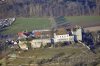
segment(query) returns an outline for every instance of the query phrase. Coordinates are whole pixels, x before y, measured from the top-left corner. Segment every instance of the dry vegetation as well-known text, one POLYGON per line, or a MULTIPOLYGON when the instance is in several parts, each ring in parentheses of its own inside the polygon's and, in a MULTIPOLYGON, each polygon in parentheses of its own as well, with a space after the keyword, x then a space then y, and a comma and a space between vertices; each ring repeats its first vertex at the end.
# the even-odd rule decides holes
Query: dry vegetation
POLYGON ((27 66, 99 66, 100 64, 100 53, 98 52, 97 54, 93 54, 90 50, 86 49, 85 47, 80 44, 76 44, 75 46, 74 44, 69 46, 64 47, 52 48, 43 48, 31 50, 25 51, 21 51, 21 53, 15 52, 10 53, 12 54, 16 54, 17 57, 15 58, 11 58, 10 56, 7 60, 6 58, 6 62, 7 66, 20 66, 18 65, 27 66))

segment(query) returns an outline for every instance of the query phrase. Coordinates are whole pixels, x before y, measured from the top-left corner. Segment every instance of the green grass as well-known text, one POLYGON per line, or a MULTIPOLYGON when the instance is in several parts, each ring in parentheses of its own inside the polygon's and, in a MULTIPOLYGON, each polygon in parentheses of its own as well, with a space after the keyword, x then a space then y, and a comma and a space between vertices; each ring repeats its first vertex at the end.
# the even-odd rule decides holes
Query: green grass
POLYGON ((18 32, 23 31, 27 31, 25 30, 30 31, 31 31, 35 29, 35 30, 38 29, 42 29, 49 28, 51 25, 50 21, 48 20, 50 19, 44 18, 17 18, 15 22, 14 21, 13 25, 5 29, 8 29, 1 33, 6 34, 16 34, 18 32))
POLYGON ((100 16, 73 16, 69 17, 65 17, 68 18, 70 21, 75 22, 89 22, 100 21, 100 16))
MULTIPOLYGON (((15 34, 21 31, 27 31, 25 30, 30 31, 31 31, 35 29, 35 30, 40 29, 46 29, 50 28, 52 23, 51 22, 49 18, 46 18, 42 17, 44 18, 40 17, 42 18, 38 17, 40 18, 34 17, 30 18, 17 18, 15 22, 14 21, 13 25, 5 29, 8 29, 2 32, 4 34, 15 34)), ((66 19, 70 22, 74 24, 83 26, 96 25, 100 25, 100 16, 72 16, 70 17, 66 17, 66 19)))
POLYGON ((68 19, 71 23, 83 26, 96 25, 100 25, 100 16, 72 16, 70 17, 66 17, 66 19, 68 19))

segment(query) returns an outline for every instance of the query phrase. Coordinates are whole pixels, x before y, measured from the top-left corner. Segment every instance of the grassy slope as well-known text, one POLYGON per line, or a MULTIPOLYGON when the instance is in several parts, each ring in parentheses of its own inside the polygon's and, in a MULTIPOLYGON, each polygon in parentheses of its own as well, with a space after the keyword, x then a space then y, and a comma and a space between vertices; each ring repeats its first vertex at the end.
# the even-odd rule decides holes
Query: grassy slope
MULTIPOLYGON (((26 31, 24 30, 31 31, 34 29, 41 29, 42 27, 42 29, 50 27, 51 25, 50 19, 46 18, 38 18, 35 17, 31 18, 17 18, 15 22, 12 26, 8 27, 7 30, 6 30, 3 32, 1 33, 6 34, 12 34, 10 33, 15 34, 20 31, 26 31)), ((100 25, 100 16, 70 16, 72 17, 67 17, 65 18, 74 24, 80 25, 83 26, 96 25, 100 25)))
POLYGON ((83 63, 87 63, 85 62, 89 63, 87 61, 93 62, 91 61, 94 60, 97 56, 97 58, 100 57, 99 55, 100 55, 100 54, 97 54, 96 55, 86 49, 85 46, 83 49, 83 46, 79 48, 78 47, 74 48, 72 47, 71 49, 71 46, 67 47, 69 46, 65 47, 61 48, 63 47, 60 48, 50 48, 42 49, 28 50, 30 51, 23 52, 20 54, 18 55, 21 57, 25 57, 23 58, 17 58, 14 60, 8 63, 13 64, 17 66, 21 64, 28 64, 30 60, 31 60, 33 64, 39 61, 39 59, 49 59, 60 53, 65 53, 63 55, 58 58, 63 59, 64 59, 65 56, 68 60, 69 59, 68 63, 69 62, 71 62, 71 64, 75 63, 82 62, 82 60, 86 61, 83 63), (33 58, 28 58, 28 57, 32 57, 33 58), (78 61, 73 61, 76 60, 78 61))
POLYGON ((21 54, 18 54, 22 57, 26 57, 22 59, 23 58, 19 59, 21 58, 18 58, 13 61, 9 63, 11 63, 16 65, 17 64, 27 64, 30 59, 31 61, 31 59, 36 61, 38 59, 47 59, 51 58, 55 55, 60 53, 64 53, 64 56, 68 56, 72 55, 73 56, 72 54, 75 53, 74 56, 78 55, 81 53, 81 48, 80 50, 76 48, 77 49, 73 48, 68 48, 64 47, 66 48, 54 48, 50 49, 52 48, 40 49, 30 50, 26 52, 22 52, 21 54), (27 60, 27 57, 34 57, 32 58, 27 60), (24 60, 26 61, 23 61, 24 60))

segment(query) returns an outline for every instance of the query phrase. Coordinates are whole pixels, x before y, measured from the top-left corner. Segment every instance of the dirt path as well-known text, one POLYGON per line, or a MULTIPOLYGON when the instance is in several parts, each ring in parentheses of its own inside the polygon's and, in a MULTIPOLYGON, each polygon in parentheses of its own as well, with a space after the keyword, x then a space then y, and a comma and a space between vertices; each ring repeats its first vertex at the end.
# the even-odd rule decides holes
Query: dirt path
POLYGON ((89 30, 90 31, 99 31, 100 30, 100 26, 95 26, 93 27, 88 27, 84 28, 85 31, 89 30))

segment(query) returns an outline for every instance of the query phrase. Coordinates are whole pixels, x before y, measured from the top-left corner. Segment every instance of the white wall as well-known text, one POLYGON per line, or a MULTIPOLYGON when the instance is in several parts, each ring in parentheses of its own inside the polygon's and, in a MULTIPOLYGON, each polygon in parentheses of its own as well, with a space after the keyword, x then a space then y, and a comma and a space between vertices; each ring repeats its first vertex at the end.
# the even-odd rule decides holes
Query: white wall
POLYGON ((77 40, 80 40, 81 42, 82 38, 82 29, 80 28, 79 30, 78 28, 76 32, 77 40))
POLYGON ((77 29, 75 30, 77 31, 71 31, 73 35, 76 35, 77 36, 77 40, 80 40, 81 42, 82 38, 82 28, 81 27, 77 29))
POLYGON ((60 35, 56 35, 54 32, 54 41, 56 42, 60 42, 69 41, 69 34, 60 35))
POLYGON ((33 49, 34 48, 40 48, 42 44, 44 47, 47 43, 51 43, 51 40, 49 39, 35 39, 30 42, 33 49))
POLYGON ((81 42, 82 38, 82 29, 80 28, 78 29, 75 30, 77 31, 72 31, 73 35, 73 36, 69 36, 69 34, 60 35, 56 35, 56 33, 54 33, 54 41, 57 42, 72 41, 74 41, 74 36, 75 34, 77 36, 77 40, 80 40, 81 42))
POLYGON ((28 42, 24 41, 19 41, 19 44, 18 44, 21 49, 24 50, 28 50, 28 46, 25 44, 28 42))

